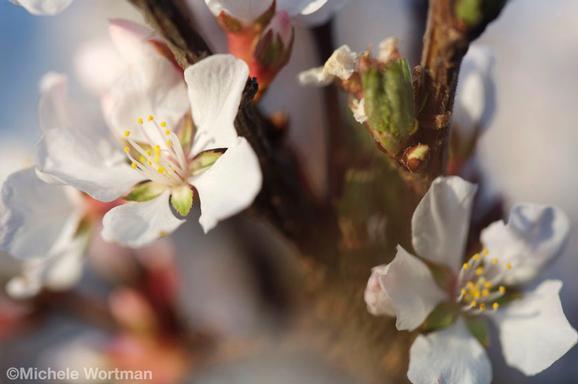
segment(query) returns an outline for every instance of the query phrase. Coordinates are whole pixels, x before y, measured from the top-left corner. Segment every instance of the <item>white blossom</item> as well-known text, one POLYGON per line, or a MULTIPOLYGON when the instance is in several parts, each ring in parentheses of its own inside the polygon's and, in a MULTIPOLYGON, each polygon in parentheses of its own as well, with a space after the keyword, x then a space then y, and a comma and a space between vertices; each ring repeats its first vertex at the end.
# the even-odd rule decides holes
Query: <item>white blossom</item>
POLYGON ((123 197, 131 201, 111 209, 104 217, 102 235, 105 240, 136 247, 145 245, 174 230, 182 224, 196 196, 200 199, 201 213, 199 221, 205 231, 214 228, 218 222, 239 212, 251 204, 261 186, 261 174, 257 157, 246 140, 238 136, 233 125, 248 76, 248 68, 244 62, 229 55, 214 55, 186 69, 183 75, 174 64, 158 50, 153 33, 130 22, 114 21, 111 27, 111 35, 127 65, 127 69, 103 97, 103 111, 112 131, 91 126, 77 116, 66 94, 66 77, 54 74, 46 81, 40 107, 40 122, 44 135, 40 153, 40 170, 54 180, 74 187, 101 201, 108 202, 123 197), (186 116, 190 111, 195 129, 193 140, 183 141, 176 128, 186 126, 186 116))
POLYGON ((88 236, 87 228, 82 228, 81 223, 85 213, 83 201, 79 193, 70 187, 46 183, 38 178, 33 168, 26 168, 9 176, 3 184, 1 197, 0 224, 0 249, 21 261, 21 273, 9 281, 6 287, 8 294, 16 298, 25 298, 35 295, 44 287, 56 290, 67 289, 79 279, 82 272, 82 257, 87 246, 88 236))
MULTIPOLYGON (((285 12, 292 17, 297 17, 304 20, 304 22, 311 25, 320 24, 326 21, 338 10, 344 5, 347 0, 276 0, 276 12, 285 12)), ((217 17, 223 12, 229 16, 234 18, 245 25, 248 25, 254 22, 266 13, 273 5, 274 0, 205 0, 205 2, 213 14, 217 17)))
POLYGON ((539 271, 562 251, 569 232, 569 222, 565 214, 557 208, 532 204, 517 204, 512 210, 507 224, 499 221, 492 224, 482 232, 481 239, 484 248, 465 263, 461 262, 463 256, 473 200, 476 190, 475 186, 457 177, 437 178, 416 209, 412 219, 412 246, 421 259, 398 247, 397 255, 390 264, 374 268, 366 290, 366 302, 371 314, 393 314, 397 317, 396 327, 401 330, 415 330, 421 325, 436 306, 443 302, 451 303, 456 310, 457 319, 451 326, 418 337, 411 348, 408 376, 413 384, 429 384, 433 382, 487 384, 491 381, 491 366, 482 345, 468 330, 467 323, 471 318, 481 316, 494 322, 499 329, 502 348, 507 363, 528 375, 537 374, 551 365, 577 343, 578 336, 565 317, 559 298, 562 283, 554 280, 543 281, 536 289, 523 291, 522 297, 508 296, 513 285, 519 291, 523 285, 533 281, 539 271), (420 259, 450 268, 453 273, 449 288, 440 289, 427 265, 420 259))
POLYGON ((19 5, 26 9, 29 13, 36 15, 54 15, 59 13, 66 9, 72 2, 74 0, 10 0, 13 4, 19 5))

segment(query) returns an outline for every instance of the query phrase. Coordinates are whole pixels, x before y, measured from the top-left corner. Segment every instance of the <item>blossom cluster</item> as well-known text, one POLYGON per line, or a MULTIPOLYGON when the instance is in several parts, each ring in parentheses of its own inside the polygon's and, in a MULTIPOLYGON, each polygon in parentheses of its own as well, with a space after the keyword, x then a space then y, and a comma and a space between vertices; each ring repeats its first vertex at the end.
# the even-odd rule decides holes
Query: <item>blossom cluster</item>
MULTIPOLYGON (((7 292, 15 298, 30 298, 42 291, 68 289, 80 279, 85 252, 96 238, 130 249, 147 246, 170 234, 198 213, 198 223, 205 233, 253 204, 263 185, 262 163, 248 139, 238 134, 235 124, 240 107, 258 100, 290 58, 294 42, 294 23, 323 23, 344 4, 345 0, 204 0, 227 36, 230 54, 214 54, 182 69, 162 36, 141 25, 124 20, 110 20, 109 33, 115 49, 113 64, 103 69, 101 60, 83 61, 83 72, 90 75, 86 91, 98 99, 98 116, 94 117, 69 95, 68 75, 48 72, 41 80, 38 119, 42 135, 34 163, 5 177, 0 196, 0 249, 19 261, 20 272, 7 283, 7 292), (255 100, 245 100, 248 80, 255 77, 260 89, 255 100)), ((559 295, 563 284, 558 280, 537 281, 541 271, 563 252, 570 232, 570 220, 559 207, 525 203, 514 205, 507 221, 495 221, 481 231, 480 238, 468 241, 477 186, 457 176, 436 177, 415 209, 411 221, 411 249, 398 245, 393 260, 366 272, 370 275, 363 297, 370 315, 395 317, 396 329, 418 333, 409 351, 408 379, 414 384, 447 383, 490 384, 493 372, 486 349, 490 340, 489 324, 495 324, 506 363, 530 377, 548 368, 578 343, 578 334, 566 318, 559 295)), ((301 72, 298 80, 302 85, 337 85, 349 95, 349 107, 356 122, 365 126, 382 150, 414 172, 429 154, 426 144, 411 142, 418 127, 412 72, 395 39, 386 39, 379 45, 374 58, 369 50, 358 54, 346 45, 339 47, 322 66, 301 72)), ((477 139, 491 118, 493 57, 486 48, 472 46, 464 64, 463 84, 456 100, 450 174, 470 156, 477 139)), ((151 325, 164 315, 155 311, 140 293, 122 290, 112 312, 125 327, 118 338, 141 344, 139 328, 150 328, 154 343, 163 344, 161 332, 151 325), (140 319, 134 319, 125 307, 133 306, 140 319)), ((68 7, 73 0, 10 0, 37 15, 54 15, 68 7)), ((177 342, 168 346, 169 357, 179 362, 186 360, 185 347, 177 342)))

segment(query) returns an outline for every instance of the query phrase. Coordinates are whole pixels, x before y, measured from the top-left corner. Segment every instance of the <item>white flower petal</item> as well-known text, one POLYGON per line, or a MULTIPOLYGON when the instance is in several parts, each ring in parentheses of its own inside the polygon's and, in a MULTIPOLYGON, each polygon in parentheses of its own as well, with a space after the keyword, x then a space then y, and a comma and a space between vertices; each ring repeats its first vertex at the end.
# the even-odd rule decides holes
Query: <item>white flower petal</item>
POLYGON ((236 0, 204 0, 214 16, 218 17, 222 11, 245 24, 250 24, 261 16, 272 6, 273 0, 246 0, 242 1, 236 0))
POLYGON ((446 294, 438 287, 428 267, 420 260, 406 251, 398 245, 396 256, 385 272, 379 276, 380 284, 390 298, 396 317, 396 326, 398 330, 414 330, 422 323, 436 306, 446 298, 446 294))
POLYGON ((299 73, 298 79, 301 85, 307 85, 324 86, 328 85, 332 83, 335 77, 327 72, 323 67, 317 67, 299 73))
POLYGON ((96 39, 85 43, 81 45, 74 59, 74 66, 77 77, 82 85, 90 91, 98 95, 107 92, 117 79, 126 69, 127 64, 121 57, 110 40, 106 39, 96 39))
POLYGON ((81 214, 80 209, 70 197, 70 188, 62 186, 44 183, 36 175, 34 169, 30 168, 15 173, 8 177, 2 188, 0 220, 0 248, 17 258, 25 260, 35 258, 40 258, 59 251, 70 242, 79 222, 81 214))
POLYGON ((170 195, 170 191, 166 191, 156 198, 146 202, 129 202, 111 209, 103 218, 103 223, 102 236, 104 240, 132 247, 141 247, 146 245, 163 236, 172 232, 181 225, 184 221, 176 217, 171 210, 169 201, 170 195))
POLYGON ((114 147, 110 134, 102 127, 95 127, 80 119, 76 119, 74 115, 75 109, 69 104, 67 96, 67 80, 65 76, 51 73, 44 76, 41 87, 41 97, 39 107, 39 123, 44 135, 39 150, 39 171, 63 183, 71 185, 100 201, 111 201, 124 194, 137 183, 142 180, 142 176, 128 165, 123 154, 114 147))
POLYGON ((378 316, 380 315, 395 316, 395 312, 391 298, 381 282, 383 278, 388 272, 391 264, 386 265, 382 265, 372 268, 372 272, 367 284, 364 294, 364 299, 366 303, 368 311, 373 315, 378 316))
POLYGON ((512 267, 505 276, 503 281, 510 285, 525 283, 533 279, 541 270, 548 263, 561 253, 568 237, 570 228, 569 220, 563 211, 555 207, 532 204, 519 204, 512 208, 507 226, 501 221, 495 222, 482 231, 481 238, 482 242, 488 249, 491 257, 495 257, 503 263, 511 262, 512 267))
POLYGON ((347 80, 355 72, 357 64, 358 58, 357 53, 353 52, 347 45, 343 45, 334 51, 334 52, 326 62, 324 66, 325 70, 330 74, 339 78, 343 80, 347 80))
POLYGON ((354 119, 361 124, 365 123, 367 120, 367 116, 365 110, 365 99, 363 98, 359 100, 357 99, 352 99, 350 107, 353 113, 354 119))
POLYGON ((185 79, 187 84, 192 116, 197 128, 196 137, 200 140, 212 139, 211 148, 226 148, 236 143, 237 135, 234 125, 234 121, 238 112, 243 90, 248 79, 249 70, 245 62, 230 55, 219 54, 211 56, 185 69, 185 79))
POLYGON ((201 215, 199 221, 205 232, 207 232, 216 226, 218 222, 240 212, 251 205, 261 188, 262 184, 262 175, 258 159, 247 140, 240 137, 235 145, 231 147, 206 171, 190 181, 197 190, 199 195, 201 206, 201 215))
POLYGON ((7 293, 12 297, 16 299, 24 299, 32 297, 39 293, 41 289, 46 288, 57 291, 65 290, 70 288, 76 284, 80 279, 82 274, 84 256, 89 236, 87 234, 77 237, 69 242, 66 247, 55 254, 46 256, 39 259, 27 260, 23 262, 21 275, 15 277, 10 280, 6 287, 7 293))
POLYGON ((189 108, 186 86, 183 80, 182 71, 156 48, 151 41, 154 36, 153 32, 139 25, 123 20, 113 20, 110 25, 110 34, 119 52, 124 58, 127 64, 127 68, 117 79, 114 85, 104 97, 102 103, 105 117, 112 130, 120 137, 126 129, 132 129, 135 135, 139 134, 138 130, 133 130, 137 125, 137 119, 151 115, 167 123, 169 128, 173 129, 177 125, 189 108))
POLYGON ((493 80, 494 57, 490 49, 486 47, 471 45, 460 69, 460 76, 456 96, 454 112, 452 118, 459 128, 461 134, 472 135, 476 129, 486 127, 489 123, 495 108, 495 86, 493 80))
POLYGON ((456 323, 442 330, 425 335, 418 336, 411 347, 408 377, 413 384, 432 384, 436 383, 453 384, 490 384, 492 377, 492 370, 490 362, 484 349, 480 344, 469 332, 463 321, 459 318, 456 323))
POLYGON ((421 200, 412 217, 412 240, 414 248, 418 255, 433 262, 444 264, 455 270, 459 269, 463 255, 470 219, 471 210, 476 190, 476 186, 458 177, 440 177, 435 180, 426 194, 421 200))
POLYGON ((15 4, 23 7, 32 14, 39 15, 53 15, 57 14, 61 12, 69 6, 72 2, 72 0, 11 0, 11 2, 15 4))
POLYGON ((277 0, 277 10, 282 10, 288 12, 291 16, 296 17, 299 22, 308 26, 314 26, 322 24, 328 21, 348 0, 277 0))
POLYGON ((534 375, 544 370, 550 366, 572 348, 578 342, 578 334, 569 323, 563 311, 559 296, 562 285, 560 281, 549 280, 542 283, 532 292, 528 293, 521 299, 508 304, 491 316, 497 323, 500 333, 500 340, 506 362, 527 375, 534 375))

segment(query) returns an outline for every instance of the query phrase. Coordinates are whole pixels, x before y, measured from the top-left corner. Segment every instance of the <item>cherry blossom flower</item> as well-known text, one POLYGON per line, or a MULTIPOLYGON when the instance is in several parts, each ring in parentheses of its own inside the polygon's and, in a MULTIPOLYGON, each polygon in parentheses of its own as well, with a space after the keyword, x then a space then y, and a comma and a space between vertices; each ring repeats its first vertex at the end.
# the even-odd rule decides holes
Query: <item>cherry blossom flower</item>
POLYGON ((36 15, 54 15, 59 13, 66 9, 72 2, 74 0, 10 0, 13 4, 19 5, 26 9, 29 13, 36 15))
POLYGON ((434 382, 490 384, 492 374, 490 362, 480 340, 484 340, 479 321, 492 320, 499 329, 499 336, 506 362, 527 375, 534 375, 546 369, 577 343, 578 336, 565 317, 559 297, 562 282, 548 279, 529 291, 523 287, 533 281, 542 268, 560 254, 569 233, 569 222, 564 213, 557 208, 530 204, 521 204, 513 207, 507 224, 501 221, 493 223, 482 232, 481 239, 484 248, 462 264, 462 260, 472 205, 476 187, 457 177, 437 178, 418 206, 412 218, 412 246, 421 258, 412 255, 400 246, 392 263, 374 268, 365 293, 365 298, 369 311, 375 315, 395 315, 397 329, 412 331, 436 318, 450 320, 437 326, 433 332, 418 336, 411 348, 408 377, 413 384, 429 384, 434 382), (436 274, 445 269, 451 272, 443 285, 437 280, 428 265, 435 266, 436 274))
POLYGON ((88 243, 89 228, 84 218, 86 212, 82 196, 77 191, 70 187, 46 183, 38 178, 33 168, 28 168, 11 174, 5 181, 2 189, 0 219, 0 249, 21 261, 21 274, 11 279, 8 283, 6 289, 9 295, 16 298, 25 298, 33 296, 44 288, 59 290, 70 288, 79 278, 82 272, 82 257, 88 243))
POLYGON ((105 240, 135 247, 143 246, 173 231, 183 223, 192 206, 196 195, 200 201, 201 213, 199 221, 205 232, 214 228, 218 222, 239 212, 251 204, 261 187, 261 174, 257 157, 246 140, 237 135, 233 124, 248 75, 247 64, 229 55, 214 55, 186 69, 184 76, 149 30, 128 22, 116 21, 111 24, 111 37, 127 64, 127 69, 103 97, 103 111, 111 130, 91 126, 77 115, 67 96, 67 79, 61 75, 55 75, 51 85, 44 91, 40 114, 40 121, 44 136, 40 153, 40 171, 58 182, 70 185, 100 201, 109 202, 123 197, 127 202, 110 210, 104 217, 102 235, 105 240))

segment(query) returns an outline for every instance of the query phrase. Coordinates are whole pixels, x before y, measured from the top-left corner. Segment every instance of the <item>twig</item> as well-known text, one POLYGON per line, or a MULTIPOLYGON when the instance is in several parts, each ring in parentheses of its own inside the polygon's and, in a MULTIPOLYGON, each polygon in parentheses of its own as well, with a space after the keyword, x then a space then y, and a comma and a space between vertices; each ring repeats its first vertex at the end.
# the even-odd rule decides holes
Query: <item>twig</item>
POLYGON ((445 173, 449 144, 449 129, 460 67, 470 43, 484 31, 488 24, 496 18, 505 4, 505 1, 500 2, 484 15, 475 26, 468 26, 456 18, 455 13, 456 1, 442 0, 430 0, 426 32, 424 38, 424 48, 422 53, 421 66, 417 68, 416 73, 418 78, 416 82, 417 105, 424 106, 418 116, 419 128, 415 141, 430 146, 429 160, 425 167, 419 172, 409 175, 408 180, 413 184, 419 195, 423 194, 434 178, 445 173))

